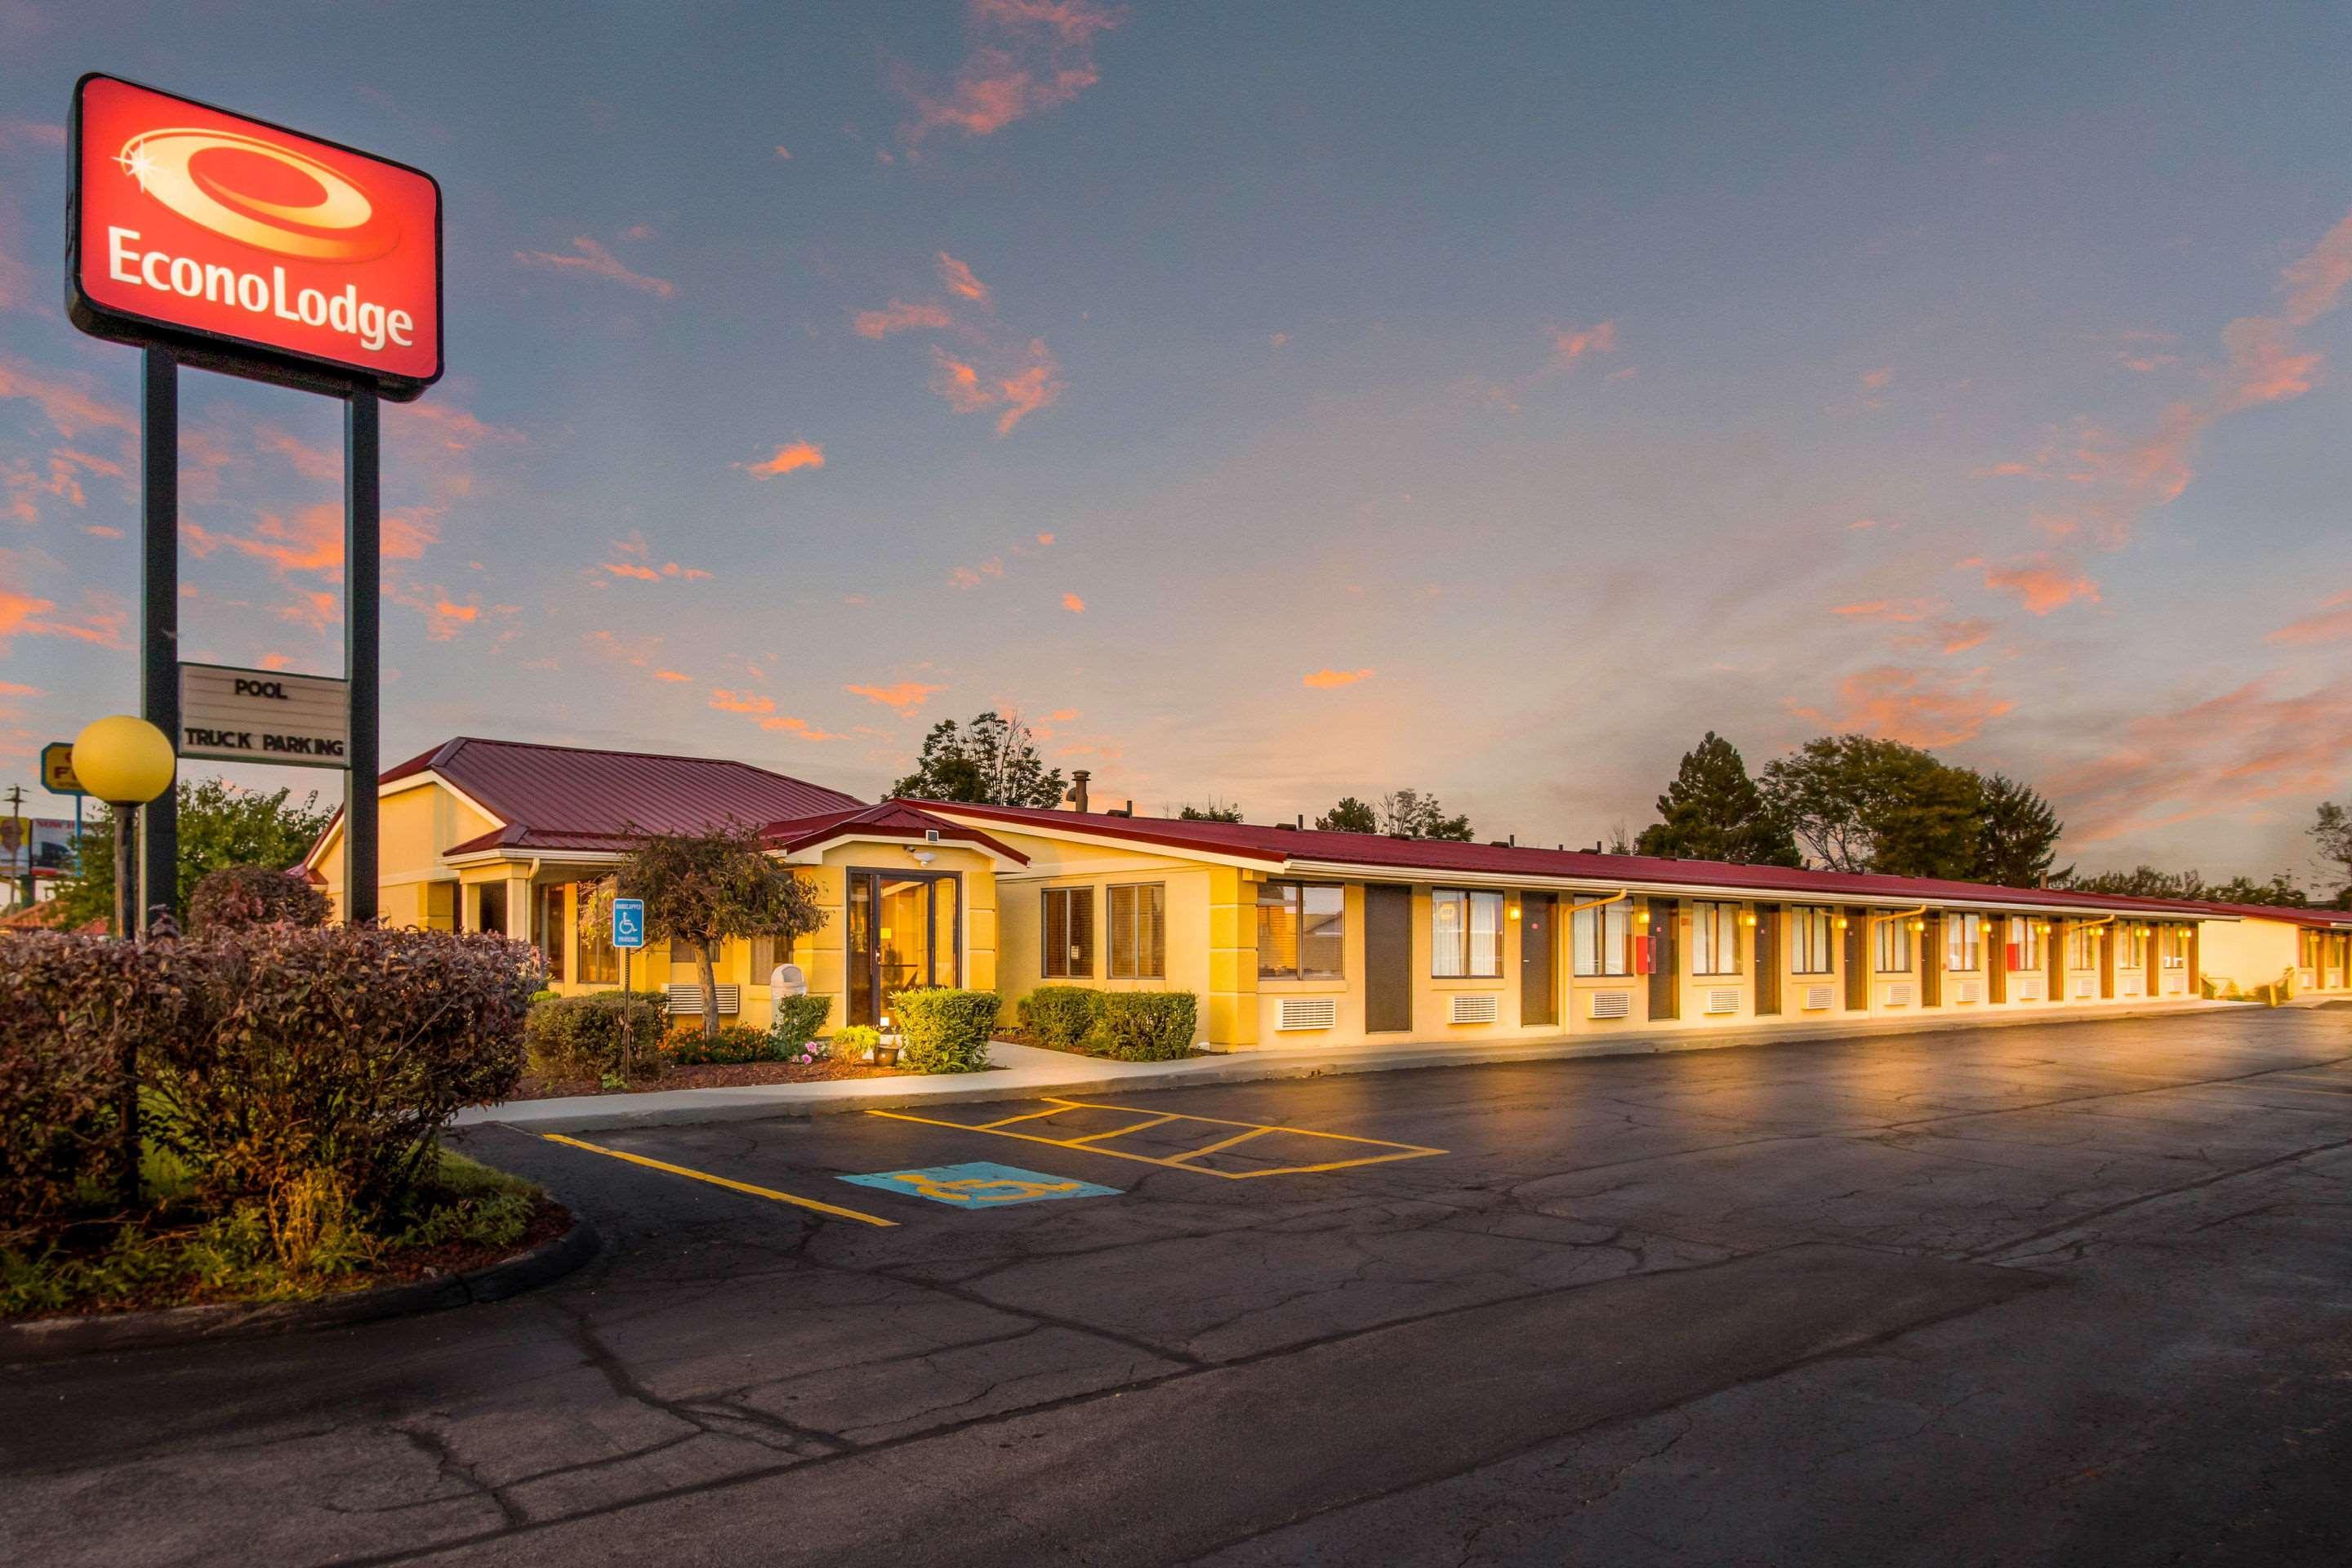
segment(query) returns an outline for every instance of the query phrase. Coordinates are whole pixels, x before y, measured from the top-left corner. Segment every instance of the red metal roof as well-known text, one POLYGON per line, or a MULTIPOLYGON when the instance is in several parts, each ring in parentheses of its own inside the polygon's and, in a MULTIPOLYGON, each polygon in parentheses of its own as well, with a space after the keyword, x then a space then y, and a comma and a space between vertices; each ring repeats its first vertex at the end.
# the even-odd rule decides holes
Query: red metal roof
POLYGON ((1515 846, 1410 839, 1268 826, 1125 817, 1055 809, 924 803, 928 809, 1015 826, 1054 827, 1176 848, 1205 851, 1280 866, 1298 862, 1342 865, 1370 871, 1408 871, 1439 881, 1448 874, 1563 878, 1605 884, 1719 887, 1828 900, 1842 897, 2021 905, 2025 907, 2186 915, 2222 912, 2214 905, 2125 898, 2051 889, 2013 889, 1970 882, 1559 850, 1515 846))
POLYGON ((1026 864, 1028 858, 982 830, 935 815, 912 803, 894 798, 863 809, 838 811, 770 824, 763 836, 770 846, 790 852, 844 835, 924 841, 928 833, 938 833, 941 841, 978 845, 1017 864, 1026 864))
POLYGON ((835 811, 864 809, 864 803, 842 792, 730 760, 622 752, 457 737, 381 773, 385 784, 431 771, 500 819, 505 826, 447 849, 452 855, 500 847, 546 851, 623 849, 636 832, 689 832, 731 821, 755 826, 835 811))

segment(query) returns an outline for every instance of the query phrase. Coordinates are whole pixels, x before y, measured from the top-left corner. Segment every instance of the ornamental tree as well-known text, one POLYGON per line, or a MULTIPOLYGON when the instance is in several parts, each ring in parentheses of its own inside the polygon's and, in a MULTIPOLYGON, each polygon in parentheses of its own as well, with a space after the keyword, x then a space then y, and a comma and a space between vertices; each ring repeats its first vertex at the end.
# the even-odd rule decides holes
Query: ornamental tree
POLYGON ((646 939, 686 944, 696 952, 705 1037, 715 1036, 718 1026, 718 995, 713 962, 719 943, 729 938, 781 937, 789 954, 793 942, 823 927, 828 917, 807 881, 767 856, 757 827, 732 822, 695 832, 643 836, 594 897, 593 919, 609 919, 610 900, 615 896, 644 900, 646 939))

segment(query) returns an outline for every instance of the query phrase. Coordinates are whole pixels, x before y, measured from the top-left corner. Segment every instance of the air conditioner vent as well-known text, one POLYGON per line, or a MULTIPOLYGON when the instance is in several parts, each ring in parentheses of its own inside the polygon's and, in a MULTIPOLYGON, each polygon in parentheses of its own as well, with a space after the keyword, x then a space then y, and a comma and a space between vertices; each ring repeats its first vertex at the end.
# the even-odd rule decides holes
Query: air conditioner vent
POLYGON ((2036 1002, 2043 1000, 2044 981, 2037 977, 2033 979, 2021 981, 2018 985, 2016 1000, 2022 1002, 2036 1002))
POLYGON ((2120 994, 2125 997, 2143 997, 2145 994, 2145 981, 2143 976, 2134 974, 2123 977, 2119 984, 2120 994))
POLYGON ((1492 1024, 1498 1020, 1498 998, 1494 993, 1480 994, 1456 994, 1449 998, 1449 1023, 1454 1024, 1492 1024))
POLYGON ((2071 995, 2074 1000, 2084 1000, 2091 998, 2094 994, 2094 982, 2092 977, 2087 975, 2073 976, 2071 983, 2071 995))
POLYGON ((1280 1031, 1322 1030, 1336 1027, 1338 998, 1332 996, 1282 997, 1278 1004, 1276 1028, 1280 1031))
POLYGON ((2186 994, 2186 974, 2176 971, 2166 974, 2163 978, 2163 994, 2167 995, 2181 995, 2186 994))
MULTIPOLYGON (((666 987, 666 1012, 671 1016, 699 1016, 702 1006, 702 995, 700 986, 695 984, 672 984, 666 987)), ((721 1016, 737 1015, 740 1010, 740 991, 738 985, 722 984, 717 986, 719 1012, 721 1016)))
POLYGON ((1591 994, 1588 1016, 1595 1019, 1624 1019, 1630 1016, 1631 994, 1630 991, 1599 991, 1591 994))
POLYGON ((1741 993, 1736 988, 1718 988, 1708 990, 1705 1011, 1708 1015, 1725 1015, 1738 1013, 1741 993))
POLYGON ((1912 986, 1906 983, 1889 984, 1885 994, 1886 1005, 1893 1006, 1910 1005, 1912 999, 1912 986))
POLYGON ((2297 984, 2299 988, 2307 989, 2317 988, 2318 983, 2317 971, 2306 968, 2297 970, 2297 984))
POLYGON ((1833 1000, 1833 987, 1827 985, 1812 985, 1806 988, 1801 1010, 1826 1010, 1832 1007, 1833 1000))
POLYGON ((1973 979, 1966 979, 1958 982, 1955 987, 1957 1002, 1973 1004, 1981 1001, 1980 983, 1973 979))

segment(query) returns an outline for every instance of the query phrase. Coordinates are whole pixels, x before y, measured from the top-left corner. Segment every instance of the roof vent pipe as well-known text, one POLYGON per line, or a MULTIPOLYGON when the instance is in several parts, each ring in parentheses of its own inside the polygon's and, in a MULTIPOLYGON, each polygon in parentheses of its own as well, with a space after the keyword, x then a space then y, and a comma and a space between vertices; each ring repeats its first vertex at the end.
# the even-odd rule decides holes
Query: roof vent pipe
POLYGON ((1297 830, 1304 831, 1304 819, 1303 813, 1297 814, 1296 820, 1297 830))
POLYGON ((1073 786, 1068 796, 1074 811, 1084 815, 1088 809, 1088 783, 1091 775, 1089 770, 1078 769, 1072 773, 1073 786))

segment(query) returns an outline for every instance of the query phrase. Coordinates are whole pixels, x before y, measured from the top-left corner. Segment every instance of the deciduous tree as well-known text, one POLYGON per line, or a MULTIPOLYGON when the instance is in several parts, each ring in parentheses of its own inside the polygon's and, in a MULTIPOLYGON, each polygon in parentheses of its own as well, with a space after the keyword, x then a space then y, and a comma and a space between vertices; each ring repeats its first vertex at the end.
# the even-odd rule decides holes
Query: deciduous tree
POLYGON ((922 744, 916 771, 893 784, 895 795, 945 802, 1044 807, 1059 805, 1067 786, 1061 770, 1045 770, 1028 727, 1015 715, 1002 716, 992 710, 980 713, 967 726, 944 719, 934 725, 922 744))
POLYGON ((1382 832, 1396 837, 1428 840, 1469 841, 1474 836, 1467 815, 1446 816, 1436 796, 1408 788, 1383 795, 1379 805, 1382 832))
POLYGON ((2309 831, 2318 850, 2318 860, 2324 878, 2340 884, 2333 900, 2339 907, 2352 908, 2352 811, 2334 802, 2322 802, 2317 808, 2315 819, 2309 831))
MULTIPOLYGON (((205 875, 229 867, 250 866, 282 871, 301 860, 333 815, 319 805, 316 791, 295 802, 289 787, 270 792, 236 786, 218 777, 180 783, 177 793, 178 829, 177 907, 185 910, 195 886, 205 875)), ((58 895, 64 922, 73 927, 110 914, 114 891, 111 818, 100 816, 100 826, 84 834, 79 847, 79 868, 59 880, 58 895)))
POLYGON ((1353 796, 1342 796, 1331 809, 1318 817, 1316 823, 1317 830, 1366 834, 1375 834, 1381 831, 1379 816, 1371 805, 1353 796))
POLYGON ((1948 767, 1918 748, 1855 733, 1811 739, 1791 755, 1766 764, 1761 782, 1766 799, 1816 860, 1832 870, 1958 879, 1967 879, 1977 861, 1981 782, 1969 770, 1948 767))
POLYGON ((1177 815, 1179 820, 1239 824, 1243 819, 1238 803, 1220 800, 1213 794, 1205 805, 1196 806, 1189 803, 1182 805, 1177 815))

